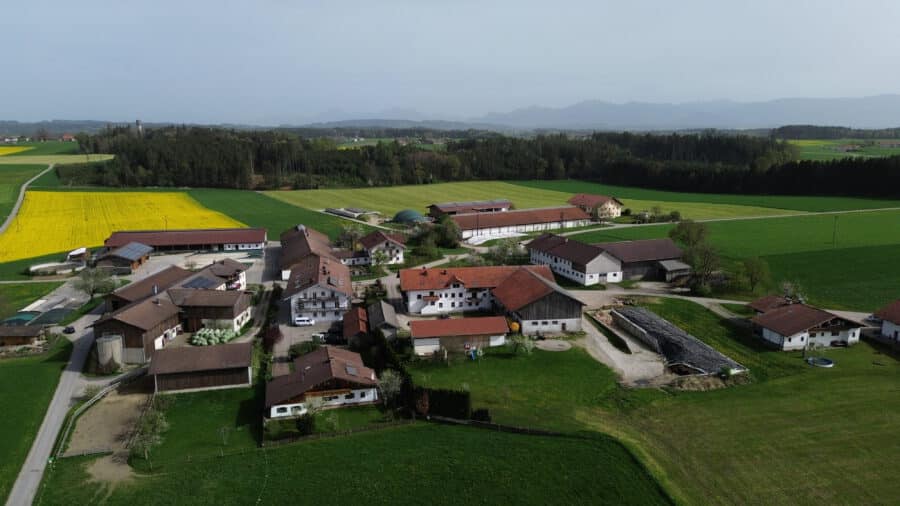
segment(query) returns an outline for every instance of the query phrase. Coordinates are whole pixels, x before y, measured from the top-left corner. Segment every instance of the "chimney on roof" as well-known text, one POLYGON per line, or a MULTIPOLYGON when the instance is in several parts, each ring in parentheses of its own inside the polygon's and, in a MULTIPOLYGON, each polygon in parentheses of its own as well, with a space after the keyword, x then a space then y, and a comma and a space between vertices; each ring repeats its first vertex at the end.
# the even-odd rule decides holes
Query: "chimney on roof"
POLYGON ((153 295, 157 295, 159 291, 159 288, 157 284, 154 284, 152 287, 152 293, 153 295))

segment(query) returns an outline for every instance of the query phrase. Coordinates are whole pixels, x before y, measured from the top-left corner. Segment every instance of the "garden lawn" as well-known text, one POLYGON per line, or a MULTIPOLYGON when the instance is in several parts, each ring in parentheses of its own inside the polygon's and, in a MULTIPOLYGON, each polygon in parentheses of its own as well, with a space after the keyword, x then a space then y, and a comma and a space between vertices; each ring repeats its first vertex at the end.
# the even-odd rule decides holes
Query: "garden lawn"
POLYGON ((50 351, 44 355, 32 357, 0 360, 0 417, 0 456, 0 502, 5 502, 7 497, 25 459, 45 414, 48 405, 53 395, 61 373, 67 362, 72 346, 66 339, 60 339, 50 351))
POLYGON ((0 224, 3 223, 10 213, 18 197, 21 186, 32 177, 47 168, 42 165, 29 165, 15 164, 13 165, 0 165, 0 224))
MULTIPOLYGON (((733 261, 752 256, 761 256, 769 262, 774 282, 790 281, 798 284, 810 302, 834 309, 873 310, 900 296, 900 262, 896 261, 900 247, 900 211, 875 211, 870 212, 713 222, 707 223, 711 242, 727 260, 733 261)), ((590 243, 665 237, 673 225, 654 225, 595 231, 574 235, 575 239, 590 243)))
POLYGON ((8 229, 0 237, 0 262, 6 262, 68 250, 83 246, 91 247, 101 245, 111 232, 119 230, 178 229, 198 228, 243 227, 243 224, 221 213, 204 208, 185 193, 169 192, 60 192, 28 191, 19 213, 8 229))
POLYGON ((519 181, 512 184, 543 190, 553 190, 568 193, 596 193, 614 196, 620 199, 629 199, 677 203, 683 202, 694 203, 721 204, 772 208, 785 210, 808 211, 835 211, 865 209, 874 209, 890 207, 900 207, 900 200, 887 200, 850 197, 758 195, 728 194, 686 193, 602 184, 572 180, 556 180, 552 181, 519 181))
POLYGON ((87 504, 102 500, 103 504, 176 504, 215 505, 308 503, 344 505, 363 501, 372 504, 506 504, 539 505, 552 504, 667 504, 671 503, 637 461, 617 442, 602 436, 584 439, 516 435, 456 426, 420 424, 307 442, 200 461, 139 478, 111 489, 98 490, 84 469, 90 458, 63 459, 45 477, 38 505, 87 504))
POLYGON ((4 284, 0 285, 0 319, 8 318, 24 307, 62 285, 62 282, 48 282, 40 283, 4 284))
POLYGON ((472 392, 472 409, 488 408, 495 422, 513 425, 558 430, 576 431, 585 427, 575 419, 576 410, 596 406, 600 399, 616 389, 615 375, 610 369, 594 360, 583 349, 576 347, 564 352, 551 352, 536 350, 530 355, 514 355, 505 348, 489 349, 479 362, 460 359, 447 366, 424 361, 410 364, 408 368, 416 385, 438 388, 468 389, 472 392))
POLYGON ((198 189, 189 191, 189 195, 207 208, 218 211, 252 227, 263 227, 267 229, 270 240, 276 240, 282 232, 298 224, 304 224, 328 235, 334 239, 339 235, 342 226, 354 223, 338 217, 289 204, 260 193, 250 191, 219 189, 198 189))
MULTIPOLYGON (((379 211, 389 218, 402 209, 410 208, 424 213, 429 204, 441 202, 483 200, 505 198, 511 200, 517 209, 560 206, 566 206, 571 193, 548 188, 496 181, 479 181, 385 187, 342 189, 330 189, 265 192, 270 196, 297 206, 318 210, 328 207, 360 207, 379 211)), ((658 205, 667 213, 673 210, 679 210, 683 216, 698 219, 747 216, 765 216, 801 212, 771 209, 763 206, 679 201, 672 202, 655 199, 635 199, 624 203, 635 211, 649 210, 658 205)))

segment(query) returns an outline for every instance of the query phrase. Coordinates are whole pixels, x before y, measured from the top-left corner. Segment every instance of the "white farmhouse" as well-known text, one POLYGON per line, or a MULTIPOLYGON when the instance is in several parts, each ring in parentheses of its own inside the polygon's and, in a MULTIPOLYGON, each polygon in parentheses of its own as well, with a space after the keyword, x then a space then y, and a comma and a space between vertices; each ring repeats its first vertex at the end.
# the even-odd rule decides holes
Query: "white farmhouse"
POLYGON ((823 310, 800 303, 792 303, 770 309, 753 317, 751 321, 764 341, 780 350, 800 350, 812 346, 852 345, 858 342, 860 337, 860 325, 823 310))
POLYGON ((568 203, 581 209, 592 216, 600 220, 617 218, 621 216, 624 204, 614 197, 603 195, 578 193, 568 200, 568 203))
POLYGON ((344 313, 349 310, 352 295, 351 278, 348 267, 331 258, 312 254, 292 266, 284 293, 284 300, 289 302, 291 310, 291 321, 295 321, 299 316, 322 321, 341 321, 344 313))
POLYGON ((621 261, 603 249, 593 245, 587 244, 561 236, 550 234, 543 234, 527 244, 526 248, 530 255, 530 260, 532 264, 549 266, 553 272, 568 279, 585 286, 589 286, 601 283, 614 283, 622 281, 623 271, 621 261))
POLYGON ((900 344, 900 300, 897 300, 875 313, 875 317, 882 319, 881 332, 881 337, 896 344, 900 344))
POLYGON ((451 216, 460 229, 462 239, 469 239, 475 237, 502 237, 520 233, 527 233, 584 226, 590 224, 590 216, 578 207, 557 207, 553 208, 515 210, 502 212, 478 212, 466 214, 459 214, 451 216))
POLYGON ((325 346, 295 359, 293 372, 273 379, 266 385, 265 414, 270 419, 295 417, 307 414, 310 403, 315 403, 323 409, 376 403, 379 399, 375 372, 364 365, 359 354, 329 346, 325 346))

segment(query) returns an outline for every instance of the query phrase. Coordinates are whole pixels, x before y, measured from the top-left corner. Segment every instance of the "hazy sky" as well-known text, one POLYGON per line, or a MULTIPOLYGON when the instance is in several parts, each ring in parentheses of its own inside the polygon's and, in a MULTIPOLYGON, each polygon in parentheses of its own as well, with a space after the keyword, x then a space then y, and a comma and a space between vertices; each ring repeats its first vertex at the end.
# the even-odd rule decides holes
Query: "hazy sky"
POLYGON ((6 1, 0 10, 0 120, 85 119, 206 122, 295 123, 337 116, 333 111, 376 113, 395 109, 416 110, 428 116, 456 119, 533 105, 561 106, 584 100, 675 102, 726 99, 749 101, 786 97, 858 96, 900 92, 900 1, 733 1, 725 0, 537 1, 403 0, 277 1, 169 0, 138 1, 6 1))

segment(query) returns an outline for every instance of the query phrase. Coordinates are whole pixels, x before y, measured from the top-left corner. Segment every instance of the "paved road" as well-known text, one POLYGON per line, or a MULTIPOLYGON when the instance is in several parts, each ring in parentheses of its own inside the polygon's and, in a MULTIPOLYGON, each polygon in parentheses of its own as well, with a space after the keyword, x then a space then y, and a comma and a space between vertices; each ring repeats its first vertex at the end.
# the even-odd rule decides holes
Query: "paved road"
POLYGON ((48 167, 27 181, 21 186, 17 200, 9 215, 6 218, 0 229, 0 234, 4 233, 16 216, 21 206, 28 186, 35 180, 52 169, 55 165, 51 164, 48 167))
POLYGON ((72 324, 76 330, 73 348, 70 359, 61 375, 58 385, 33 444, 7 500, 7 506, 23 506, 30 505, 35 497, 58 434, 62 427, 66 414, 72 405, 74 398, 82 393, 84 386, 89 383, 99 383, 84 379, 81 373, 94 339, 93 331, 85 328, 99 318, 98 314, 88 314, 72 324))

